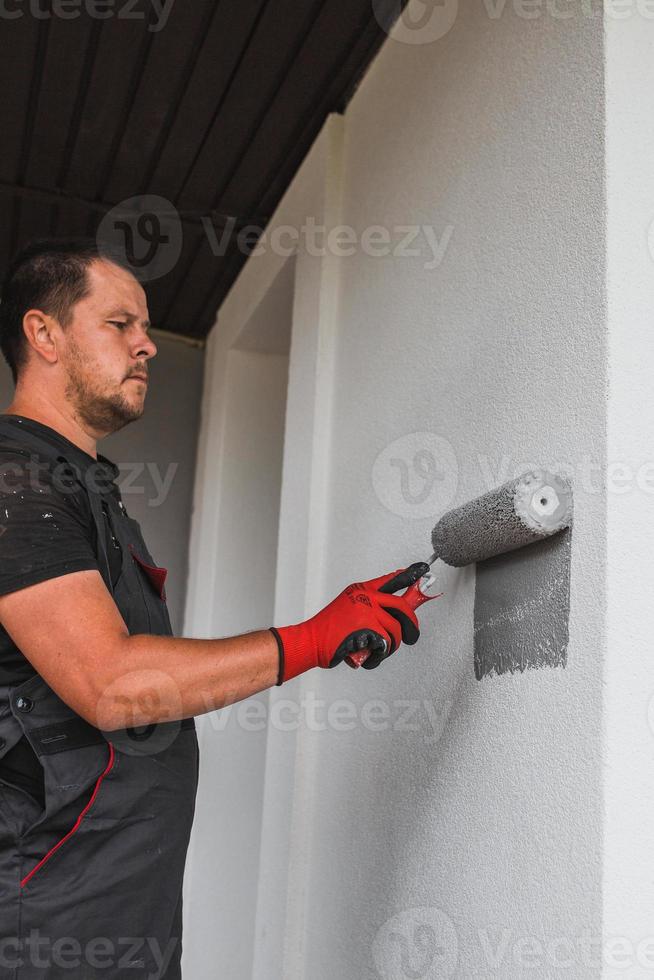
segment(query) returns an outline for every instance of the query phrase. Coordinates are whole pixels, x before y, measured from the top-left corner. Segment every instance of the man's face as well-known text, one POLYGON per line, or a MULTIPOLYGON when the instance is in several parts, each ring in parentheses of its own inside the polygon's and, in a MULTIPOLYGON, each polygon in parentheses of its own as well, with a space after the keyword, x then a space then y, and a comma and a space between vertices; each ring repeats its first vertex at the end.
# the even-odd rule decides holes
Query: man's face
POLYGON ((64 329, 59 349, 61 362, 66 374, 66 396, 80 420, 90 429, 99 434, 108 434, 139 418, 143 414, 147 383, 135 378, 136 374, 148 376, 147 361, 156 354, 157 348, 147 333, 149 326, 147 303, 143 288, 129 272, 107 261, 97 260, 87 270, 90 294, 74 305, 72 320, 64 329))

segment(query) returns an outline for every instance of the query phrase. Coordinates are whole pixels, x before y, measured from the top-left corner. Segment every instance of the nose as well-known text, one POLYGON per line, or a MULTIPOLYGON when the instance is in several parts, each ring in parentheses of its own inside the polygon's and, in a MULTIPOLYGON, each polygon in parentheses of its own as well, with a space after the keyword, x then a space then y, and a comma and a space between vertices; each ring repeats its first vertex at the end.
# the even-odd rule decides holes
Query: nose
POLYGON ((140 337, 136 340, 133 353, 135 357, 148 359, 155 356, 157 353, 157 348, 153 340, 143 331, 140 337))

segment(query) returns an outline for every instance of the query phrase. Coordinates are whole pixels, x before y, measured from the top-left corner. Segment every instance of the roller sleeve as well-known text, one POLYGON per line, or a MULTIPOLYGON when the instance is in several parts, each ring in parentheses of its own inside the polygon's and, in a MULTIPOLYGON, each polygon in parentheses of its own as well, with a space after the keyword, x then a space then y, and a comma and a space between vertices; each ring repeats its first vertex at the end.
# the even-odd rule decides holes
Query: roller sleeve
POLYGON ((468 502, 444 515, 432 531, 432 543, 435 555, 451 566, 460 567, 520 548, 552 535, 568 527, 572 520, 572 488, 564 478, 542 469, 527 472, 478 498, 468 502))

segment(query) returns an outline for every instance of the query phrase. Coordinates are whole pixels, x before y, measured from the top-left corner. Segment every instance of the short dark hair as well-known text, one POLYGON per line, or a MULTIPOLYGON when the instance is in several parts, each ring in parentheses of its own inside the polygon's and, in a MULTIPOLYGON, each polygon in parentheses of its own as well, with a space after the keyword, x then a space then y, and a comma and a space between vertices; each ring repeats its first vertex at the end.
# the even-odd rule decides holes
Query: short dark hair
POLYGON ((16 255, 10 264, 3 282, 0 303, 0 349, 11 370, 14 384, 27 360, 28 346, 23 327, 23 318, 28 309, 37 308, 56 318, 64 328, 71 322, 73 306, 90 292, 87 274, 88 267, 95 261, 106 260, 130 271, 124 260, 93 238, 39 238, 32 241, 16 255))

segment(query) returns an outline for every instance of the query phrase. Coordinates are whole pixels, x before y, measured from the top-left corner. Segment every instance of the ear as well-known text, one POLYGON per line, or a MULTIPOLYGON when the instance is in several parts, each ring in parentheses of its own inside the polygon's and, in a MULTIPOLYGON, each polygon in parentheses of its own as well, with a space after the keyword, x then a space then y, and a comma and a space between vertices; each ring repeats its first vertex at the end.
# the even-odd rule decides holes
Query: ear
POLYGON ((56 339, 56 333, 60 328, 56 319, 40 310, 36 309, 30 309, 23 315, 23 328, 26 339, 32 349, 49 363, 56 363, 58 357, 56 339))

